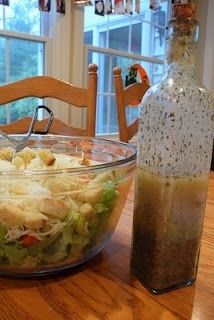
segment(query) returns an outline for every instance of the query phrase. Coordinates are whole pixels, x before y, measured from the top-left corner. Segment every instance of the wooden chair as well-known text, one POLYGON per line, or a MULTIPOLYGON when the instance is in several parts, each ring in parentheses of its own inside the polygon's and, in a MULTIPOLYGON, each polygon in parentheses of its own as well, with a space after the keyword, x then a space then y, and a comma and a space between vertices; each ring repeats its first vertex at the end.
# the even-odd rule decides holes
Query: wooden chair
POLYGON ((119 67, 115 67, 113 70, 114 75, 115 91, 117 110, 118 115, 119 135, 120 141, 124 142, 128 142, 137 132, 138 128, 138 119, 137 119, 129 125, 127 124, 126 113, 126 107, 130 106, 131 102, 135 102, 135 103, 132 107, 136 106, 136 101, 140 105, 141 100, 145 93, 149 88, 149 84, 145 81, 132 84, 124 88, 121 76, 121 70, 119 67))
MULTIPOLYGON (((46 76, 38 76, 29 78, 2 86, 0 88, 0 105, 15 101, 27 97, 47 98, 48 97, 57 99, 65 102, 72 106, 81 107, 81 108, 85 107, 87 111, 86 129, 72 128, 61 121, 57 119, 54 119, 49 131, 50 134, 73 135, 95 136, 96 112, 97 84, 97 66, 94 64, 90 64, 88 70, 88 88, 79 88, 60 80, 46 76)), ((25 117, 8 124, 0 126, 1 130, 7 133, 22 134, 27 132, 32 119, 31 117, 25 117)), ((46 125, 47 119, 40 121, 36 120, 35 131, 41 131, 46 125)))

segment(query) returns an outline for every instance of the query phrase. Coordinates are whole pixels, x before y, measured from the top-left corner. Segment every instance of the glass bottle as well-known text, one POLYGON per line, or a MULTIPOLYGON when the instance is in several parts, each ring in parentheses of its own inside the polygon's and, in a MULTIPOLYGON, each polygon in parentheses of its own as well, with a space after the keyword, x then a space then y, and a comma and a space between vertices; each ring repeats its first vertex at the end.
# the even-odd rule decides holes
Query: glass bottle
POLYGON ((196 50, 198 38, 198 26, 194 18, 194 7, 189 4, 185 8, 182 4, 176 6, 173 19, 169 23, 167 39, 167 65, 165 74, 162 80, 148 90, 142 101, 138 138, 138 152, 134 208, 131 259, 131 269, 141 280, 148 289, 154 293, 162 293, 180 287, 192 284, 196 278, 201 238, 207 191, 213 140, 213 102, 205 88, 201 87, 198 81, 196 70, 196 50))

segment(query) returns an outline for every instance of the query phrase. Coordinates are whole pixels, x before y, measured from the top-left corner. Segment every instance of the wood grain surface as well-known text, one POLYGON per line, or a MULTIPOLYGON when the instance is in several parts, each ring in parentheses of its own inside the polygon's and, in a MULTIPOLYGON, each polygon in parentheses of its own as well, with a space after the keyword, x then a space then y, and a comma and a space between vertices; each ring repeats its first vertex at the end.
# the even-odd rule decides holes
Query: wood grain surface
MULTIPOLYGON (((141 82, 131 84, 126 87, 123 86, 123 82, 121 74, 121 70, 118 66, 113 69, 115 89, 115 94, 117 109, 118 118, 119 134, 119 140, 125 142, 129 142, 132 138, 137 132, 138 128, 138 119, 134 119, 136 120, 130 124, 128 124, 127 116, 126 112, 127 108, 131 106, 130 104, 133 103, 132 107, 138 107, 146 91, 149 89, 148 78, 141 82)), ((146 72, 144 77, 147 77, 146 72)))
POLYGON ((13 320, 44 320, 58 320, 62 319, 89 320, 148 320, 188 319, 195 320, 214 320, 214 250, 213 246, 214 240, 214 172, 212 172, 209 187, 203 234, 199 268, 197 279, 194 285, 171 292, 163 295, 157 296, 150 294, 130 271, 129 265, 132 222, 133 200, 133 185, 117 228, 111 240, 102 251, 82 270, 75 274, 68 274, 63 276, 40 280, 14 280, 6 278, 0 278, 0 320, 8 319, 13 320))

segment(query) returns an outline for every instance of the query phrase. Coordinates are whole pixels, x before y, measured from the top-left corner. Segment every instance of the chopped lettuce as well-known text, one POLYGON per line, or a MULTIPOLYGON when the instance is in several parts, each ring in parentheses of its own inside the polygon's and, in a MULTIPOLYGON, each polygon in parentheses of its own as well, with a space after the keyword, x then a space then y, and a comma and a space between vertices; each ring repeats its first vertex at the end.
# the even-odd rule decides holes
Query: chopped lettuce
POLYGON ((110 212, 113 206, 118 194, 117 195, 116 185, 114 181, 113 183, 110 179, 103 184, 103 188, 101 196, 100 201, 95 204, 94 207, 95 211, 99 214, 102 213, 106 213, 110 212))
POLYGON ((7 262, 12 265, 24 265, 35 266, 41 264, 58 262, 70 255, 81 254, 84 249, 86 250, 99 242, 100 237, 104 236, 109 216, 115 203, 118 193, 116 187, 117 183, 110 180, 106 180, 102 182, 102 192, 99 201, 95 204, 93 204, 93 209, 96 213, 93 218, 88 219, 79 212, 75 212, 70 210, 63 221, 65 224, 63 231, 53 236, 47 236, 46 238, 35 244, 26 248, 22 246, 22 244, 17 241, 10 242, 6 244, 6 238, 7 230, 4 225, 0 223, 0 262, 3 263, 7 262))
POLYGON ((85 217, 83 217, 80 213, 76 213, 73 217, 73 224, 74 232, 77 234, 83 235, 87 235, 88 233, 87 225, 87 221, 85 217))
POLYGON ((22 264, 22 263, 24 259, 27 255, 27 249, 17 245, 1 245, 1 251, 4 257, 8 259, 9 264, 14 265, 18 265, 22 264))
POLYGON ((7 230, 5 226, 1 223, 0 224, 0 244, 5 242, 5 237, 7 233, 7 230))
POLYGON ((111 208, 114 201, 117 195, 115 182, 114 182, 110 180, 103 185, 103 188, 101 202, 102 203, 107 207, 110 209, 111 208))

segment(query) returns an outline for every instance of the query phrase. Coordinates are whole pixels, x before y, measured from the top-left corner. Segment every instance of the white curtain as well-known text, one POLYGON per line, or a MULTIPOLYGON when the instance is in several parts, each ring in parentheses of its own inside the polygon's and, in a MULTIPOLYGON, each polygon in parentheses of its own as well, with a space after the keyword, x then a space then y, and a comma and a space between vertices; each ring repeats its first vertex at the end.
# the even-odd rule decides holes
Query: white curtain
MULTIPOLYGON (((50 39, 46 47, 46 61, 45 66, 46 74, 63 80, 78 86, 83 86, 83 77, 84 55, 83 53, 84 49, 83 40, 83 20, 84 16, 83 12, 83 8, 78 8, 72 4, 72 0, 66 0, 65 7, 66 12, 65 15, 56 12, 56 5, 55 0, 52 0, 51 10, 49 14, 49 33, 50 39)), ((65 103, 55 100, 51 102, 55 117, 70 125, 80 127, 82 126, 82 112, 74 108, 69 108, 65 103)))

